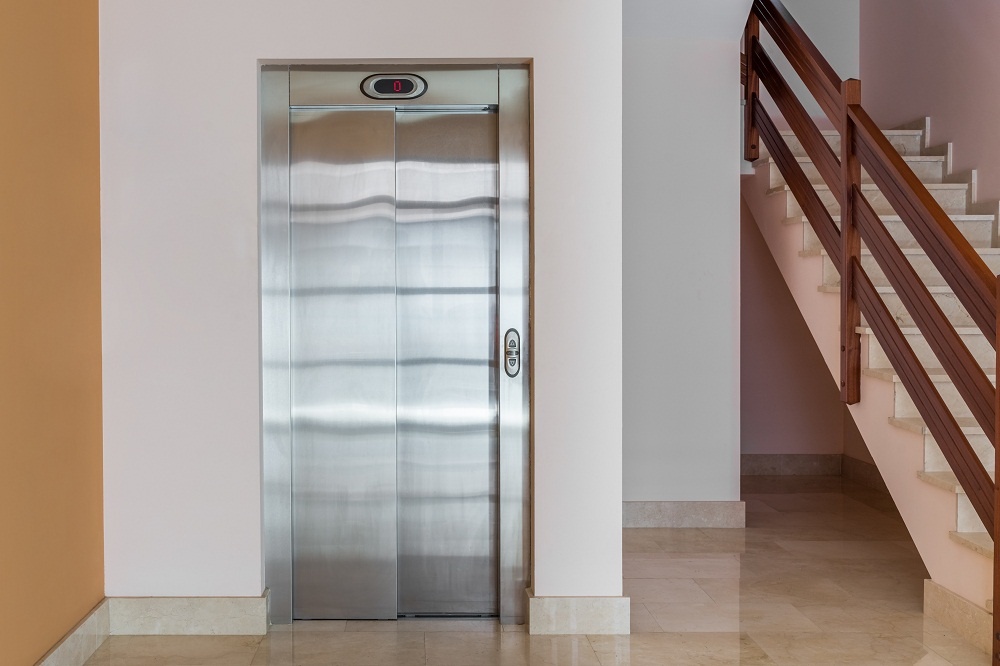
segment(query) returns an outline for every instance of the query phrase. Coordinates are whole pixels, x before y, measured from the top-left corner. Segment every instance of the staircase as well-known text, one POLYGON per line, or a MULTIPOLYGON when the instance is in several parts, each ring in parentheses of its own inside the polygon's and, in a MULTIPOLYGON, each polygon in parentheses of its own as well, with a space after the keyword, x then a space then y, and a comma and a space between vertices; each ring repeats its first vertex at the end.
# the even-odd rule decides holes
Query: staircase
MULTIPOLYGON (((866 321, 861 321, 862 346, 861 401, 849 407, 933 580, 925 589, 925 613, 962 632, 985 650, 990 651, 993 578, 993 541, 973 507, 866 321)), ((745 176, 742 189, 744 202, 754 217, 834 377, 841 377, 840 276, 773 160, 762 147, 752 176, 745 176)), ((883 131, 887 138, 995 274, 1000 272, 1000 244, 997 239, 998 202, 978 202, 975 172, 952 174, 950 145, 931 146, 928 119, 903 128, 883 131)), ((995 387, 997 353, 904 224, 864 172, 861 187, 879 217, 995 387)), ((862 246, 860 262, 988 472, 994 470, 994 448, 987 433, 981 428, 867 248, 862 246)), ((839 203, 792 132, 780 133, 839 228, 839 203)), ((836 154, 840 154, 840 133, 822 132, 836 154)))

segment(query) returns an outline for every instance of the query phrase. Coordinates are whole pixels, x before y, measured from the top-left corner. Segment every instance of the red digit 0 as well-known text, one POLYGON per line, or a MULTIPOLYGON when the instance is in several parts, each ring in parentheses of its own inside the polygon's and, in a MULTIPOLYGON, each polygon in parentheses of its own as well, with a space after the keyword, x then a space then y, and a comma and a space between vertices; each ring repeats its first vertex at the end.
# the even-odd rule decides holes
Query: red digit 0
POLYGON ((398 93, 401 92, 402 86, 401 81, 399 80, 394 80, 393 83, 393 88, 394 92, 398 93))

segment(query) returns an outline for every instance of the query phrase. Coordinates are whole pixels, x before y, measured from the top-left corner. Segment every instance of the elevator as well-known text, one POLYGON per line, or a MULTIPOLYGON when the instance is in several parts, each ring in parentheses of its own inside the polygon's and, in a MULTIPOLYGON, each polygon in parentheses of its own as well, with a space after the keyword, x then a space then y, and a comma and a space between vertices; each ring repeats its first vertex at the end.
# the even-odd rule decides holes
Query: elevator
POLYGON ((301 619, 394 619, 398 617, 498 617, 505 623, 523 622, 529 551, 528 436, 529 396, 528 78, 526 68, 514 66, 415 66, 369 67, 263 65, 260 82, 260 217, 262 440, 264 497, 265 575, 272 623, 301 619))

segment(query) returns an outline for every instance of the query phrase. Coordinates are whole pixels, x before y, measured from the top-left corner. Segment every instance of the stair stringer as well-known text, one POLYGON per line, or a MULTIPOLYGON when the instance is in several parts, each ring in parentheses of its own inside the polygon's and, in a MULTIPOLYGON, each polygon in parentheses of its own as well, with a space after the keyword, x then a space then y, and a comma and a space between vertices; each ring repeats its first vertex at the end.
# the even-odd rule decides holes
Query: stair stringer
MULTIPOLYGON (((889 419, 894 413, 894 392, 892 384, 863 374, 861 381, 861 403, 850 406, 851 413, 886 484, 933 581, 982 609, 988 608, 987 599, 992 598, 992 560, 953 541, 948 534, 956 529, 957 495, 922 481, 917 476, 923 469, 924 442, 921 435, 891 425, 889 419)), ((835 381, 839 384, 840 314, 839 295, 821 292, 817 289, 822 283, 822 257, 803 255, 803 224, 785 224, 789 193, 768 194, 769 178, 767 167, 762 167, 742 179, 742 199, 758 226, 779 269, 835 381)))

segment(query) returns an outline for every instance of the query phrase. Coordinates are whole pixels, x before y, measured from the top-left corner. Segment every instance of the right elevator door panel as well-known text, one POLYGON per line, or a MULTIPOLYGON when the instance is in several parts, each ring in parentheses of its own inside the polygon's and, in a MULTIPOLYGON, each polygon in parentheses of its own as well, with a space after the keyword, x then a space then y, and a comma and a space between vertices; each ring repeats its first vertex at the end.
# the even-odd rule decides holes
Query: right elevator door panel
POLYGON ((399 111, 396 123, 396 250, 398 609, 400 615, 497 614, 497 490, 498 486, 497 337, 497 116, 490 112, 455 112, 399 111))

